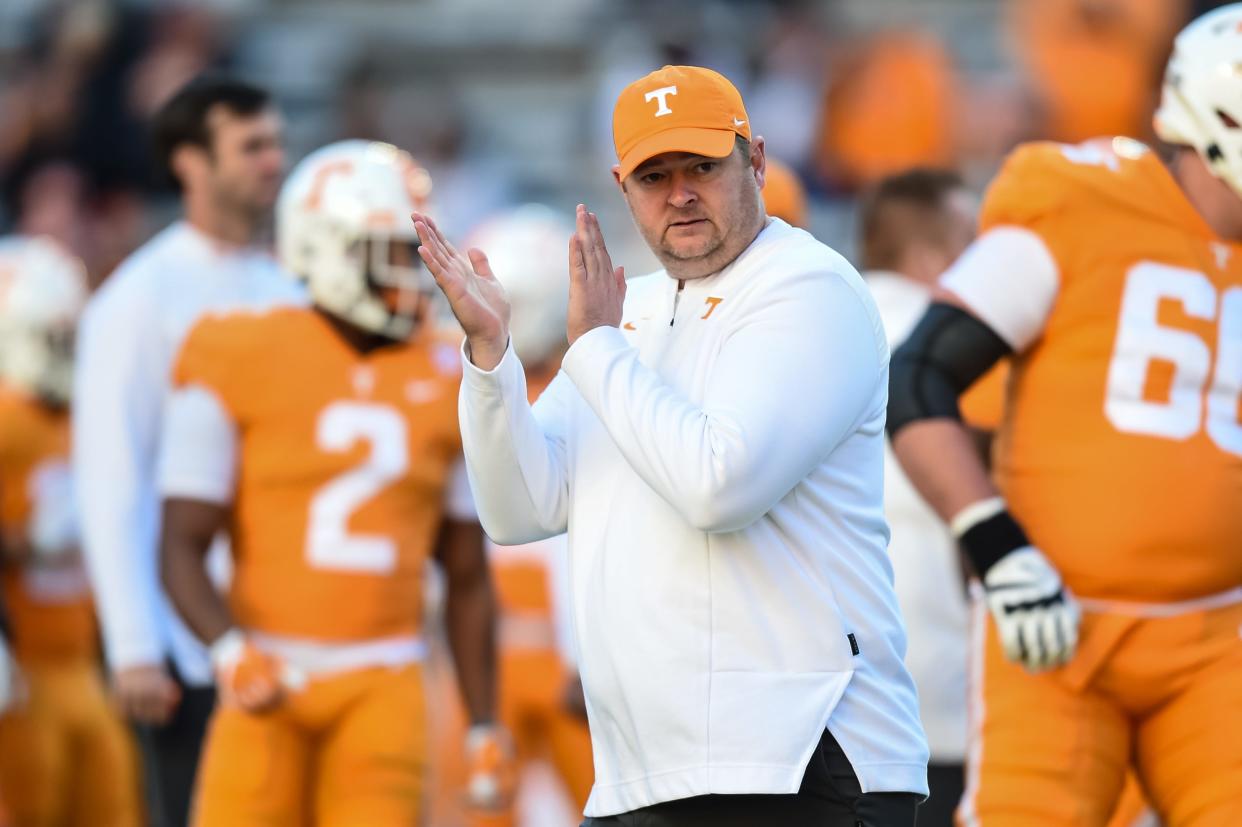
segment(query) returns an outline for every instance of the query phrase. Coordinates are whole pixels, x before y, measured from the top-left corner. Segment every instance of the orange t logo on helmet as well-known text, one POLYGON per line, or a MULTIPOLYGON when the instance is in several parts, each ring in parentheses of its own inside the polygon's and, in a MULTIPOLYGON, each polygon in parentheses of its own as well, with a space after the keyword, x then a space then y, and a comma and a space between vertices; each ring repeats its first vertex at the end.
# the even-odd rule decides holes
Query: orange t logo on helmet
POLYGON ((665 152, 684 152, 719 158, 731 154, 737 135, 750 141, 751 133, 748 117, 739 92, 725 77, 709 69, 690 66, 666 66, 629 85, 619 96, 613 115, 614 142, 619 162, 621 179, 627 178, 642 162, 665 152))

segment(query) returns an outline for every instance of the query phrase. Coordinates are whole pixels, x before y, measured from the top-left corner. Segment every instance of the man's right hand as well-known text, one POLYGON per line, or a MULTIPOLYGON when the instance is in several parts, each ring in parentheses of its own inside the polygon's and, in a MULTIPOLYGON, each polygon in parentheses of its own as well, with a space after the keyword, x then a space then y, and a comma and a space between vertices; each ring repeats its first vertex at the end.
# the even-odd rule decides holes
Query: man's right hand
POLYGON ((452 246, 429 216, 414 212, 412 219, 421 242, 418 252, 441 289, 466 336, 472 363, 483 370, 492 370, 500 362, 508 346, 509 334, 510 305, 504 290, 493 274, 484 251, 472 249, 464 255, 452 246))
POLYGON ((287 666, 277 657, 261 650, 238 629, 230 629, 213 642, 209 650, 215 671, 217 688, 221 703, 239 708, 247 712, 258 713, 272 709, 282 701, 287 690, 303 688, 307 677, 298 670, 287 666))
POLYGON ((113 678, 115 695, 123 713, 138 723, 153 725, 163 725, 169 721, 181 699, 181 689, 162 664, 142 664, 123 668, 115 672, 113 678))

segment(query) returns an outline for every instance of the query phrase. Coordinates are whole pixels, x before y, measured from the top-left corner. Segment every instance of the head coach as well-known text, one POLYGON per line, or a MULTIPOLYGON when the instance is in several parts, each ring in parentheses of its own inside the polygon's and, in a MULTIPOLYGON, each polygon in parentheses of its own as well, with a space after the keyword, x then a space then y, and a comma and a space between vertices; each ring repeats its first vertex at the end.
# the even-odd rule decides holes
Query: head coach
POLYGON ((764 139, 754 137, 740 95, 727 79, 705 68, 668 66, 629 85, 616 103, 613 127, 619 163, 612 170, 639 230, 666 269, 628 282, 610 260, 596 217, 580 205, 569 249, 569 347, 561 372, 531 407, 520 364, 509 343, 507 301, 481 250, 458 253, 427 216, 415 215, 423 256, 466 333, 460 413, 469 476, 484 527, 496 542, 517 544, 569 531, 572 616, 592 735, 596 782, 586 807, 587 825, 911 825, 926 789, 927 750, 912 682, 902 663, 906 641, 895 599, 882 508, 882 474, 888 352, 877 312, 855 268, 812 236, 764 214, 764 139))

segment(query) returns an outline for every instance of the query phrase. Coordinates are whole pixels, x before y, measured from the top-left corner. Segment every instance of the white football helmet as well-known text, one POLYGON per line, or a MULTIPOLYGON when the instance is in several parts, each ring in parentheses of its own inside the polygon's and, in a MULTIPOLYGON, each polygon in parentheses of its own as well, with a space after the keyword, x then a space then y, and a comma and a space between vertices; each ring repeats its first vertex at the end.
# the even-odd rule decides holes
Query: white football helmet
POLYGON ((54 404, 67 405, 72 395, 74 347, 76 326, 89 294, 84 265, 48 238, 15 236, 0 240, 0 375, 6 383, 54 404))
POLYGON ((1161 103, 1154 119, 1156 134, 1168 143, 1193 147, 1203 158, 1214 173, 1242 196, 1242 3, 1234 3, 1203 15, 1192 22, 1177 35, 1164 78, 1161 103))
POLYGON ((528 204, 489 218, 473 231, 467 241, 467 247, 477 247, 486 253, 493 272, 503 286, 511 304, 510 335, 515 351, 528 366, 533 366, 552 356, 565 345, 568 308, 568 242, 575 229, 568 219, 542 204, 528 204))
POLYGON ((432 185, 429 173, 406 152, 389 144, 360 140, 348 140, 324 146, 300 162, 283 185, 277 205, 277 246, 282 265, 306 282, 314 304, 361 328, 400 341, 412 334, 422 296, 435 290, 434 281, 416 254, 418 239, 409 215, 415 211, 425 212, 432 185), (393 261, 398 245, 406 247, 404 259, 393 261))

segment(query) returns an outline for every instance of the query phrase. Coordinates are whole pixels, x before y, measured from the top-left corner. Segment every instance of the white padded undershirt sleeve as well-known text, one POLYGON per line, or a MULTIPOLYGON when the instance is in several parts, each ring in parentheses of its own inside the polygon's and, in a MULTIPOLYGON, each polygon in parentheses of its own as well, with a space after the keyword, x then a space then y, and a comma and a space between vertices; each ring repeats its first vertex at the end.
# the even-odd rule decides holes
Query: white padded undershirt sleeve
POLYGON ((989 230, 973 242, 941 278, 941 286, 959 297, 966 306, 1017 352, 1023 351, 1040 337, 1059 290, 1059 269, 1052 253, 1039 235, 1028 229, 1016 226, 999 226, 989 230))
POLYGON ((222 505, 230 503, 233 498, 237 460, 238 440, 235 425, 215 395, 201 386, 189 386, 172 393, 166 408, 158 467, 157 485, 161 497, 200 500, 222 505))

